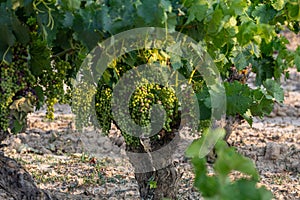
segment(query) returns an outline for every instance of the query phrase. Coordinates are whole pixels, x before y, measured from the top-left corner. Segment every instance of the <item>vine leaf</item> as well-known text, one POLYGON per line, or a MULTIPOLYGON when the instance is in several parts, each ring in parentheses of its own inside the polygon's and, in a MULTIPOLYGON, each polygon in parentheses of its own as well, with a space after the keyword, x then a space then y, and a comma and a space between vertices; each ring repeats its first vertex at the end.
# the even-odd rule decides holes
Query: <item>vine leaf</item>
POLYGON ((288 16, 293 20, 299 21, 300 19, 300 5, 297 3, 290 2, 287 4, 288 16))
POLYGON ((242 46, 247 44, 252 41, 253 38, 256 33, 257 29, 257 28, 253 21, 248 21, 239 26, 238 29, 239 31, 237 35, 237 39, 238 41, 242 46))
POLYGON ((270 79, 267 79, 263 84, 266 89, 269 95, 270 94, 274 99, 275 97, 275 100, 281 103, 283 102, 284 98, 284 92, 280 85, 274 80, 270 79))
POLYGON ((241 114, 245 113, 251 104, 252 102, 251 92, 249 87, 246 85, 242 84, 237 81, 235 81, 232 83, 225 82, 224 85, 226 90, 227 102, 227 114, 230 115, 234 115, 238 113, 241 114))
POLYGON ((232 55, 232 59, 231 59, 237 69, 240 70, 244 69, 249 63, 248 61, 248 57, 249 51, 248 53, 245 49, 238 48, 234 49, 231 53, 232 55))
POLYGON ((72 10, 76 10, 80 8, 81 0, 67 0, 65 1, 64 1, 68 9, 72 10))
POLYGON ((252 93, 253 100, 251 105, 249 109, 250 110, 252 115, 255 116, 260 116, 260 117, 266 114, 270 114, 273 109, 273 107, 274 103, 272 99, 266 97, 263 92, 259 89, 255 89, 257 90, 253 90, 252 93))
POLYGON ((194 4, 190 7, 189 6, 188 12, 188 16, 189 16, 187 21, 186 24, 188 24, 196 19, 197 20, 200 22, 205 18, 208 8, 208 6, 207 1, 200 1, 194 4))
POLYGON ((242 15, 247 9, 247 1, 243 0, 233 0, 230 6, 231 9, 229 9, 234 11, 234 14, 232 11, 232 14, 238 15, 242 15))
POLYGON ((252 11, 252 16, 260 23, 268 23, 276 16, 277 12, 272 8, 268 5, 264 4, 259 4, 261 5, 256 6, 253 12, 252 11))
POLYGON ((243 156, 236 152, 234 148, 232 147, 228 147, 225 141, 219 141, 216 146, 216 152, 218 156, 218 158, 215 163, 214 166, 215 171, 222 177, 225 179, 230 172, 234 170, 241 172, 250 176, 255 180, 258 181, 259 177, 259 175, 252 160, 243 156))
POLYGON ((201 139, 195 140, 188 148, 185 153, 187 157, 197 157, 202 158, 209 154, 209 153, 213 148, 218 141, 219 140, 225 136, 225 130, 221 128, 216 128, 218 129, 209 129, 205 130, 201 139))
POLYGON ((223 20, 222 20, 224 16, 222 10, 220 9, 216 9, 213 13, 209 20, 205 23, 208 23, 207 28, 207 32, 208 34, 212 34, 213 35, 218 33, 222 28, 222 26, 223 20))
POLYGON ((278 1, 274 1, 272 4, 273 8, 278 11, 283 9, 286 3, 286 1, 284 0, 276 0, 278 1))
MULTIPOLYGON (((235 200, 244 199, 249 199, 254 200, 259 199, 264 200, 268 200, 272 199, 272 193, 264 187, 257 188, 257 183, 259 180, 259 176, 254 164, 252 160, 241 155, 232 147, 228 147, 225 141, 219 140, 215 146, 217 157, 215 164, 213 166, 214 171, 214 175, 208 175, 206 162, 206 158, 199 158, 196 154, 192 159, 192 163, 194 167, 195 171, 195 175, 194 186, 200 190, 202 196, 206 199, 231 199, 235 200), (232 182, 228 177, 229 173, 234 171, 238 171, 244 174, 249 176, 249 178, 241 178, 232 182)), ((203 142, 203 138, 199 139, 203 142)))
POLYGON ((298 71, 300 72, 300 47, 298 47, 295 53, 297 54, 295 54, 294 63, 298 71))

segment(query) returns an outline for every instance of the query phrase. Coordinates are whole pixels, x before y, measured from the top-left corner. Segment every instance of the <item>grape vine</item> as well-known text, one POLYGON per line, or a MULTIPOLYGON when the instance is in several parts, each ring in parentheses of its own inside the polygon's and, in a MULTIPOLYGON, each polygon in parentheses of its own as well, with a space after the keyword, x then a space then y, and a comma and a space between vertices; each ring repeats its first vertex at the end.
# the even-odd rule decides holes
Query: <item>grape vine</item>
MULTIPOLYGON (((72 80, 75 79, 82 62, 90 51, 100 42, 115 34, 138 27, 160 27, 185 34, 198 42, 209 54, 220 71, 225 87, 227 99, 227 115, 243 117, 251 126, 253 116, 263 117, 271 112, 275 102, 283 102, 283 92, 279 81, 283 74, 288 79, 289 68, 296 67, 300 72, 300 46, 294 52, 286 49, 287 39, 279 33, 287 29, 296 33, 300 31, 300 6, 297 0, 266 1, 250 0, 213 0, 209 1, 195 0, 126 0, 100 1, 96 0, 76 1, 33 0, 23 1, 7 0, 0 2, 0 67, 1 71, 0 80, 1 89, 0 108, 0 130, 18 132, 25 127, 26 114, 47 104, 47 117, 53 119, 54 104, 58 102, 73 104, 73 108, 86 114, 81 121, 84 125, 90 125, 94 118, 89 115, 91 108, 81 101, 76 101, 76 96, 84 91, 90 91, 84 97, 90 102, 95 97, 95 106, 99 123, 104 131, 108 131, 113 120, 109 104, 113 87, 127 71, 141 64, 150 63, 159 63, 181 73, 193 87, 197 97, 201 114, 198 124, 206 124, 211 115, 210 93, 202 77, 193 67, 188 58, 173 57, 157 49, 135 51, 115 60, 103 75, 96 88, 89 88, 85 85, 72 86, 72 80), (249 86, 247 80, 249 73, 255 74, 255 89, 249 86)), ((172 89, 153 84, 145 83, 136 90, 130 101, 131 116, 137 124, 144 125, 150 123, 149 110, 152 104, 161 104, 167 110, 167 118, 163 129, 168 132, 180 120, 178 108, 180 106, 172 89)), ((128 144, 140 145, 137 141, 126 133, 123 133, 128 144)), ((195 167, 200 169, 204 166, 195 159, 195 167)), ((208 192, 206 188, 200 188, 203 193, 208 192)))

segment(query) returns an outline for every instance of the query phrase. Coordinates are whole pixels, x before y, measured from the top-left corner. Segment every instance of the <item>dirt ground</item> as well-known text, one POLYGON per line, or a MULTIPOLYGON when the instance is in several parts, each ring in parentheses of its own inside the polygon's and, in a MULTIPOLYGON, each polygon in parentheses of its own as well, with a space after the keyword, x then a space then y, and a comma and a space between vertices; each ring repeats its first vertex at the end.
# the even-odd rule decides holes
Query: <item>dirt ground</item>
MULTIPOLYGON (((73 116, 69 107, 62 105, 55 105, 55 121, 49 121, 44 118, 45 110, 38 111, 30 115, 28 121, 28 129, 23 133, 13 135, 6 139, 1 149, 6 155, 15 159, 33 176, 39 187, 47 190, 63 199, 139 199, 138 187, 134 177, 133 169, 126 156, 124 146, 119 147, 113 144, 112 140, 100 133, 90 136, 82 136, 79 132, 75 131, 72 121, 73 116)), ((285 93, 285 100, 283 104, 276 104, 273 113, 263 119, 255 118, 252 128, 247 123, 243 123, 234 129, 229 141, 240 152, 254 161, 261 176, 260 184, 271 190, 274 195, 274 199, 291 200, 300 199, 300 73, 294 69, 290 69, 290 79, 282 80, 285 93)), ((179 199, 201 199, 200 195, 193 187, 193 170, 187 160, 181 159, 178 164, 178 168, 183 174, 180 184, 179 199)), ((0 191, 0 199, 13 199, 6 195, 0 191)), ((300 44, 298 39, 292 44, 300 44)), ((110 132, 114 133, 118 130, 114 129, 110 132)))

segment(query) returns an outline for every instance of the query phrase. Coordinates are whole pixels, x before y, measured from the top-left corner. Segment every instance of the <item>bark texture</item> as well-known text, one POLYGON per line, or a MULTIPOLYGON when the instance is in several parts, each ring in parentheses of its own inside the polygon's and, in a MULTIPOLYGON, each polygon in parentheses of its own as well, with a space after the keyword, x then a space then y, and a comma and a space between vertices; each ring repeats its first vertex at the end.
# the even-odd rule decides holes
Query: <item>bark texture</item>
POLYGON ((135 169, 135 178, 139 186, 139 190, 141 199, 146 200, 160 200, 164 198, 177 199, 178 189, 178 183, 181 176, 172 159, 172 155, 175 153, 174 148, 176 148, 177 140, 175 133, 161 134, 164 135, 161 140, 157 141, 142 141, 143 145, 138 147, 126 146, 128 156, 131 163, 135 169), (131 154, 132 151, 135 154, 131 154))
POLYGON ((140 195, 143 200, 149 200, 147 199, 156 200, 160 200, 164 198, 175 199, 177 199, 178 190, 178 183, 179 179, 182 175, 178 174, 177 169, 172 165, 170 165, 166 167, 152 172, 140 173, 135 173, 135 177, 137 181, 138 182, 140 195), (156 188, 151 188, 148 180, 152 180, 156 182, 156 188))
MULTIPOLYGON (((31 175, 20 165, 14 160, 8 157, 4 156, 4 153, 0 151, 0 187, 1 193, 6 193, 1 195, 1 196, 5 195, 7 199, 24 200, 51 200, 53 199, 47 192, 42 190, 37 187, 31 175)), ((9 133, 10 132, 6 131, 0 130, 0 145, 4 139, 5 140, 9 133)))
POLYGON ((10 197, 16 200, 49 200, 53 199, 48 193, 38 188, 34 182, 34 181, 30 174, 24 169, 14 160, 5 156, 1 151, 0 153, 0 186, 1 190, 6 192, 8 197, 10 197))

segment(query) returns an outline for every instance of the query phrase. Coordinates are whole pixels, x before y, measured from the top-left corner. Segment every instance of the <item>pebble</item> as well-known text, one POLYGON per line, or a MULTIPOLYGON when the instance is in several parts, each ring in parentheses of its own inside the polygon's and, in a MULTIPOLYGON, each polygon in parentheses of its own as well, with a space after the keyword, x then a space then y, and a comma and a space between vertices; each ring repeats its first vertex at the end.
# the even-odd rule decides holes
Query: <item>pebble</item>
POLYGON ((265 158, 271 160, 275 160, 279 158, 280 156, 280 150, 281 146, 278 144, 273 142, 269 142, 268 144, 267 142, 265 154, 265 158))
POLYGON ((7 165, 8 167, 13 169, 17 167, 17 163, 13 161, 9 160, 7 163, 7 165))
POLYGON ((287 113, 283 111, 278 111, 277 114, 279 116, 283 116, 283 117, 287 116, 287 113))

